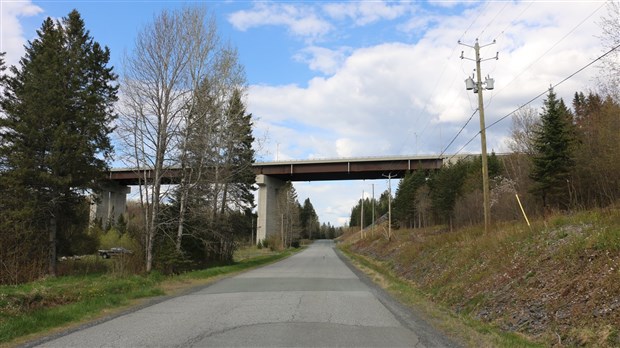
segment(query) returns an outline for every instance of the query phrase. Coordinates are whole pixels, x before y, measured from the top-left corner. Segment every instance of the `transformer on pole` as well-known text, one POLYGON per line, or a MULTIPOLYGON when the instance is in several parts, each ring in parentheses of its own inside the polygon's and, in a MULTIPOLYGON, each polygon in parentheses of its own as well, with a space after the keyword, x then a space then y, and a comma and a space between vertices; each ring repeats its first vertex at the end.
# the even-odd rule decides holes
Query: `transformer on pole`
POLYGON ((466 90, 472 90, 478 94, 478 98, 480 121, 481 149, 482 163, 483 191, 483 197, 484 221, 485 233, 489 233, 491 220, 490 205, 490 195, 487 157, 486 138, 486 129, 484 117, 484 108, 482 88, 484 83, 486 89, 490 90, 494 89, 494 79, 487 76, 484 82, 482 82, 480 63, 485 60, 493 59, 498 60, 498 52, 494 58, 481 59, 480 54, 480 48, 495 44, 495 40, 490 44, 480 46, 477 39, 474 46, 464 44, 458 41, 459 44, 475 49, 475 59, 465 58, 462 50, 460 58, 476 61, 476 82, 472 77, 468 77, 465 81, 466 86, 466 90))

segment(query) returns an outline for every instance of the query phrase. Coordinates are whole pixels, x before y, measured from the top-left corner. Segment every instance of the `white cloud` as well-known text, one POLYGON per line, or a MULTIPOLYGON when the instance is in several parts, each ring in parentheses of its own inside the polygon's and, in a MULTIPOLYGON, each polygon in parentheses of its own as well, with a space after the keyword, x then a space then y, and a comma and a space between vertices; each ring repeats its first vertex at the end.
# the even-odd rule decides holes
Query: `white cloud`
POLYGON ((237 30, 245 31, 251 28, 267 25, 284 26, 293 34, 298 36, 310 38, 317 38, 323 36, 332 29, 332 25, 328 22, 320 18, 315 12, 314 8, 309 6, 300 6, 292 4, 284 4, 259 2, 255 4, 251 10, 244 10, 238 11, 230 15, 228 19, 237 30))
POLYGON ((2 1, 0 4, 0 51, 6 52, 5 62, 8 66, 17 64, 24 53, 24 45, 28 39, 24 35, 24 31, 19 17, 35 16, 44 10, 28 1, 22 1, 6 2, 2 1))
POLYGON ((381 21, 388 21, 397 19, 416 11, 417 7, 416 3, 397 1, 361 1, 345 3, 306 3, 302 4, 294 3, 256 2, 251 10, 240 10, 229 15, 228 20, 236 29, 243 31, 253 28, 269 25, 286 27, 294 35, 307 39, 316 39, 324 37, 339 27, 336 23, 332 23, 330 19, 339 22, 349 22, 355 27, 361 27, 381 21))
POLYGON ((393 20, 402 16, 416 9, 412 3, 404 2, 374 1, 371 2, 363 1, 358 2, 338 3, 331 3, 323 5, 323 10, 331 17, 338 20, 351 19, 357 26, 361 26, 384 20, 393 20))
POLYGON ((428 3, 430 4, 438 7, 451 8, 455 7, 459 5, 466 5, 471 6, 476 3, 476 1, 466 0, 458 1, 460 0, 429 0, 428 3))
MULTIPOLYGON (((576 25, 598 7, 587 3, 578 3, 561 6, 557 3, 512 4, 490 3, 474 25, 463 35, 472 18, 467 14, 443 17, 439 25, 427 30, 419 41, 411 44, 395 42, 351 50, 348 56, 342 57, 342 53, 325 50, 311 46, 306 61, 314 69, 330 76, 312 78, 305 87, 295 85, 277 86, 251 86, 249 96, 249 110, 264 119, 265 125, 293 120, 304 127, 292 130, 278 141, 296 151, 296 159, 315 157, 336 157, 410 154, 415 151, 424 154, 440 153, 477 107, 477 95, 464 90, 464 79, 474 71, 474 62, 459 59, 461 49, 467 57, 473 57, 473 50, 456 44, 457 39, 462 36, 464 41, 473 44, 475 36, 482 33, 481 43, 497 38, 497 44, 483 49, 482 56, 491 58, 500 51, 500 60, 483 62, 483 74, 492 76, 496 82, 495 91, 484 91, 487 121, 490 124, 569 75, 598 55, 600 51, 596 34, 595 15, 576 29, 576 25), (499 11, 507 15, 494 18, 499 11)), ((589 69, 556 89, 569 103, 575 90, 587 89, 594 71, 589 69)), ((476 115, 448 152, 455 151, 478 131, 479 126, 476 115)), ((510 123, 508 119, 493 128, 497 138, 489 137, 489 147, 500 148, 510 123)), ((480 145, 474 140, 467 148, 474 151, 480 145)), ((533 104, 538 108, 542 99, 533 104)), ((465 12, 478 12, 473 8, 465 12)))
POLYGON ((346 54, 351 48, 344 47, 334 50, 322 47, 314 46, 310 46, 298 52, 293 58, 296 60, 307 64, 311 70, 320 72, 326 75, 330 75, 336 72, 342 65, 346 57, 346 54))

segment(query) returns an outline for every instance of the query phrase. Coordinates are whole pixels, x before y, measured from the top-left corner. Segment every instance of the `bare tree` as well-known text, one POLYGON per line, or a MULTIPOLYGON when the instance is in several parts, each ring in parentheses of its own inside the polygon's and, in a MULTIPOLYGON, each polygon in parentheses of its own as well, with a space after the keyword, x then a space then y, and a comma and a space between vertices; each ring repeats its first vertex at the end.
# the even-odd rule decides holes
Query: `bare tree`
POLYGON ((301 233, 300 213, 301 207, 298 201, 298 197, 295 189, 291 182, 287 182, 283 187, 279 189, 277 200, 278 212, 281 220, 280 233, 280 240, 282 247, 286 248, 291 246, 294 240, 299 240, 301 233))
POLYGON ((532 142, 535 130, 539 127, 540 121, 537 110, 529 105, 518 110, 512 118, 511 138, 507 142, 509 149, 515 153, 531 155, 533 153, 532 142))
POLYGON ((166 193, 162 191, 162 179, 169 168, 179 164, 179 158, 183 159, 183 140, 186 135, 188 118, 196 104, 195 93, 200 83, 205 79, 213 65, 215 53, 219 44, 214 18, 207 19, 207 11, 203 8, 186 8, 173 11, 164 10, 140 31, 136 39, 133 52, 125 58, 122 90, 123 104, 119 130, 126 145, 125 160, 134 167, 152 169, 152 177, 147 177, 145 170, 140 187, 140 198, 145 216, 145 251, 147 273, 151 271, 153 260, 153 246, 155 235, 162 225, 160 210, 166 193))
POLYGON ((607 4, 607 16, 602 18, 599 24, 602 30, 602 34, 600 39, 605 51, 615 48, 615 50, 601 60, 599 67, 600 71, 598 78, 598 85, 603 95, 611 96, 616 102, 620 102, 620 48, 616 48, 620 45, 620 3, 616 1, 609 1, 607 4))

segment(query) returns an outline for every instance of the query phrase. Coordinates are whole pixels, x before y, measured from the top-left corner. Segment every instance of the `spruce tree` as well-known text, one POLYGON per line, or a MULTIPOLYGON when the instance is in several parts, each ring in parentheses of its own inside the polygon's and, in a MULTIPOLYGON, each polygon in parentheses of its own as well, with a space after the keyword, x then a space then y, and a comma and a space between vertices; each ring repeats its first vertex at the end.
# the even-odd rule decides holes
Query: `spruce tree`
POLYGON ((558 100, 554 90, 550 89, 544 104, 541 116, 541 126, 535 130, 533 143, 534 153, 532 160, 533 167, 530 177, 535 181, 531 191, 541 199, 544 207, 566 208, 569 203, 568 188, 567 184, 574 162, 572 153, 575 135, 571 113, 565 105, 562 99, 558 100))
POLYGON ((416 193, 420 188, 426 184, 426 173, 423 171, 409 172, 405 176, 399 183, 393 203, 393 213, 394 219, 398 221, 401 227, 413 227, 416 219, 417 210, 415 205, 416 201, 416 193))
POLYGON ((317 214, 309 198, 306 198, 302 206, 300 213, 300 223, 302 232, 302 238, 312 239, 317 237, 318 230, 320 226, 319 219, 317 214))
POLYGON ((6 78, 4 72, 6 69, 4 58, 6 52, 0 52, 0 86, 3 86, 3 84, 6 78))
POLYGON ((228 141, 228 145, 225 151, 232 174, 228 189, 234 196, 235 201, 242 207, 252 207, 254 203, 254 191, 255 176, 252 166, 255 160, 255 152, 252 145, 254 141, 252 130, 252 114, 246 112, 246 108, 242 100, 242 93, 239 89, 235 89, 232 94, 228 103, 227 110, 227 128, 225 137, 228 141))
POLYGON ((47 235, 49 252, 49 274, 55 275, 56 246, 59 226, 67 226, 66 211, 76 211, 83 202, 82 196, 88 189, 93 191, 107 166, 105 161, 113 150, 108 136, 112 131, 111 123, 115 117, 113 106, 117 99, 116 76, 108 65, 110 54, 108 47, 102 48, 89 34, 79 13, 75 9, 67 17, 55 22, 48 17, 37 32, 37 38, 27 44, 25 56, 21 59, 18 66, 11 67, 12 75, 8 77, 1 104, 5 117, 0 120, 3 141, 0 149, 1 155, 6 161, 6 169, 2 176, 4 184, 24 188, 29 195, 19 199, 28 200, 30 205, 36 208, 29 222, 36 230, 47 235))

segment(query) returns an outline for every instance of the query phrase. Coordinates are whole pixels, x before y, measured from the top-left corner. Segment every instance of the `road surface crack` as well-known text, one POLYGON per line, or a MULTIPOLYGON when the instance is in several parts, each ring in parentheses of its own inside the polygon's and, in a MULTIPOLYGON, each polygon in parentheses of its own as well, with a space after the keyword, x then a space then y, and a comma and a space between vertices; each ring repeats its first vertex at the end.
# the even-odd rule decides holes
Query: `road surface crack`
POLYGON ((293 311, 292 316, 290 321, 295 321, 298 313, 300 313, 301 303, 304 295, 303 294, 299 296, 299 299, 295 308, 293 311))

